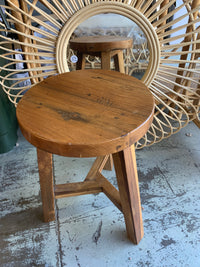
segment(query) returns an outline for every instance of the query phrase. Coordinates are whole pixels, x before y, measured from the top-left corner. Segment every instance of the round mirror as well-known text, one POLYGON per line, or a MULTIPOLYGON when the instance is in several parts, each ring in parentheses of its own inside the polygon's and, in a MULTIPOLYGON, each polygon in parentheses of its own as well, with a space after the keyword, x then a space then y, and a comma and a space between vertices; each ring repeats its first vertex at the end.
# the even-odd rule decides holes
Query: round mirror
MULTIPOLYGON (((104 14, 99 14, 91 17, 87 19, 83 22, 75 29, 70 38, 69 45, 67 51, 67 60, 70 71, 76 70, 78 62, 81 59, 78 57, 79 48, 74 49, 73 45, 70 46, 70 40, 73 44, 74 41, 83 40, 88 41, 94 39, 94 43, 98 36, 103 36, 99 38, 109 42, 110 36, 112 41, 116 40, 126 40, 131 39, 132 43, 130 47, 123 49, 122 45, 123 57, 123 63, 124 69, 126 74, 133 76, 139 79, 142 79, 148 66, 149 60, 149 53, 148 42, 146 36, 141 28, 134 22, 128 18, 119 14, 109 13, 104 14)), ((85 65, 85 69, 94 68, 101 68, 101 55, 97 53, 87 53, 84 55, 85 65)), ((111 70, 116 70, 116 62, 112 56, 110 66, 111 70)))

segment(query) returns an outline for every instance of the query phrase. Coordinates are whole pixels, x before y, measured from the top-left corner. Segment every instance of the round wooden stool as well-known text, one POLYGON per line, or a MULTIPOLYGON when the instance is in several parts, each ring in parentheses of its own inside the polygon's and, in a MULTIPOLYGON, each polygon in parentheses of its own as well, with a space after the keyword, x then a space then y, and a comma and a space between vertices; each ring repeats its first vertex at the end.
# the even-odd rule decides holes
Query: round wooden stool
POLYGON ((103 192, 123 212, 128 236, 134 243, 138 243, 143 235, 142 217, 134 145, 147 131, 153 119, 154 107, 153 97, 147 87, 137 79, 115 71, 97 70, 80 70, 51 77, 32 87, 21 99, 17 107, 17 118, 24 137, 37 148, 38 162, 44 219, 47 222, 55 219, 54 199, 70 196, 103 192), (94 157, 99 156, 96 160, 84 181, 75 183, 54 185, 53 178, 52 154, 56 154, 69 157, 94 157), (101 173, 109 154, 113 155, 119 191, 112 185, 108 181, 101 173))
POLYGON ((70 48, 76 51, 77 51, 78 62, 77 63, 76 68, 79 69, 84 69, 86 60, 85 58, 88 54, 89 55, 97 56, 101 58, 101 68, 103 69, 110 70, 111 68, 111 58, 113 57, 114 58, 115 70, 122 72, 120 73, 125 73, 124 67, 123 50, 129 48, 133 47, 133 40, 130 38, 123 37, 119 36, 82 36, 84 37, 75 38, 70 40, 70 48))

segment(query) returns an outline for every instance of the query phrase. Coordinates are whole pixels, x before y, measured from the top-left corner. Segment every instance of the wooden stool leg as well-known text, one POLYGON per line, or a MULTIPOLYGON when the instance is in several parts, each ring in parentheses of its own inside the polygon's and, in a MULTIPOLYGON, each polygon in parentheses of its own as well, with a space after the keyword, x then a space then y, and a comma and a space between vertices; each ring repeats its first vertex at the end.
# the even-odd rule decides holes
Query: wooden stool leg
POLYGON ((76 70, 86 69, 85 68, 85 57, 86 55, 80 52, 77 52, 78 62, 77 60, 76 66, 76 70))
POLYGON ((39 149, 37 149, 38 164, 40 181, 40 186, 42 199, 43 211, 44 220, 45 222, 49 222, 55 220, 55 214, 54 199, 54 195, 53 174, 52 154, 49 153, 39 149))
POLYGON ((105 70, 110 70, 111 68, 111 55, 110 51, 108 52, 101 52, 101 68, 105 70))
POLYGON ((124 65, 123 50, 120 50, 115 56, 114 54, 114 58, 115 70, 121 72, 121 73, 125 73, 124 65))
POLYGON ((121 202, 123 212, 125 220, 127 232, 128 237, 133 243, 138 244, 142 238, 144 233, 143 232, 142 214, 141 209, 140 197, 138 181, 136 162, 134 145, 133 147, 128 148, 123 151, 113 154, 115 168, 118 184, 121 202))
POLYGON ((112 171, 113 167, 113 159, 111 154, 110 154, 106 163, 105 164, 104 168, 103 169, 105 170, 112 171))

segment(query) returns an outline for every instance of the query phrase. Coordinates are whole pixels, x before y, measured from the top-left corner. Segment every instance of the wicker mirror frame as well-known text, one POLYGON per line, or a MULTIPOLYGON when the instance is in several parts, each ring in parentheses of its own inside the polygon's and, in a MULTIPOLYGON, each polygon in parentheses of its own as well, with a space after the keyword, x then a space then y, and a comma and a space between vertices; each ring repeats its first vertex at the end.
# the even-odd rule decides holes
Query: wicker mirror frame
POLYGON ((5 52, 0 56, 9 62, 1 67, 1 85, 11 101, 16 105, 27 89, 49 76, 68 71, 66 60, 67 43, 72 33, 77 26, 86 19, 94 15, 108 12, 122 15, 137 23, 146 35, 150 51, 150 59, 148 67, 142 80, 151 90, 156 102, 154 120, 147 134, 136 144, 137 148, 151 145, 177 132, 195 118, 198 125, 197 119, 199 112, 200 86, 200 79, 199 75, 200 69, 200 0, 187 1, 149 0, 102 1, 92 0, 54 0, 50 2, 46 0, 7 0, 8 6, 1 5, 5 10, 5 14, 12 28, 7 29, 4 23, 0 22, 2 35, 0 47, 5 52), (182 15, 169 22, 169 18, 177 14, 182 9, 182 15), (24 68, 20 70, 15 69, 15 63, 23 64, 24 68), (14 34, 19 37, 14 39, 7 34, 14 34), (176 3, 176 7, 171 11, 170 7, 176 3), (39 16, 33 16, 34 11, 38 12, 39 16), (14 46, 22 49, 17 51, 14 46), (20 85, 23 80, 26 84, 20 85), (42 4, 45 10, 41 9, 42 4))
POLYGON ((146 71, 142 79, 144 83, 148 86, 156 75, 159 66, 160 56, 160 47, 158 38, 154 29, 151 24, 146 18, 143 14, 136 9, 130 6, 126 6, 119 2, 104 2, 104 4, 100 3, 94 3, 91 5, 87 6, 80 10, 68 21, 66 23, 59 34, 56 46, 56 57, 57 65, 59 73, 61 73, 69 71, 68 65, 65 59, 65 54, 67 50, 69 40, 72 34, 79 24, 80 25, 83 21, 89 18, 96 15, 104 13, 111 13, 118 14, 124 16, 128 18, 140 26, 141 29, 146 36, 150 53, 150 57, 148 66, 146 71))

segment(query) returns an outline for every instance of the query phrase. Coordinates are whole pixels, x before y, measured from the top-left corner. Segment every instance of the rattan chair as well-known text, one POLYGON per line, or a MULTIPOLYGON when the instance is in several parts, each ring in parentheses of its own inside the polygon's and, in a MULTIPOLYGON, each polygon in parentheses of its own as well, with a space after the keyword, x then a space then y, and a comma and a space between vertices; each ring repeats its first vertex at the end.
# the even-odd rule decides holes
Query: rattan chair
POLYGON ((68 43, 71 36, 78 25, 91 16, 104 13, 115 13, 126 17, 137 23, 147 38, 149 53, 149 63, 142 80, 150 89, 156 101, 154 120, 147 134, 136 143, 136 149, 151 145, 177 132, 193 120, 200 128, 200 123, 198 118, 200 103, 200 14, 200 0, 187 1, 165 0, 133 0, 117 1, 61 0, 54 0, 50 2, 46 0, 7 0, 7 5, 1 5, 5 10, 7 25, 2 20, 0 24, 2 33, 0 46, 5 52, 1 57, 6 58, 9 63, 0 68, 7 71, 7 75, 1 78, 1 85, 11 101, 16 105, 26 90, 46 77, 69 71, 69 63, 67 59, 68 43), (16 69, 16 64, 23 64, 23 69, 16 69), (19 37, 14 38, 12 34, 19 37))

